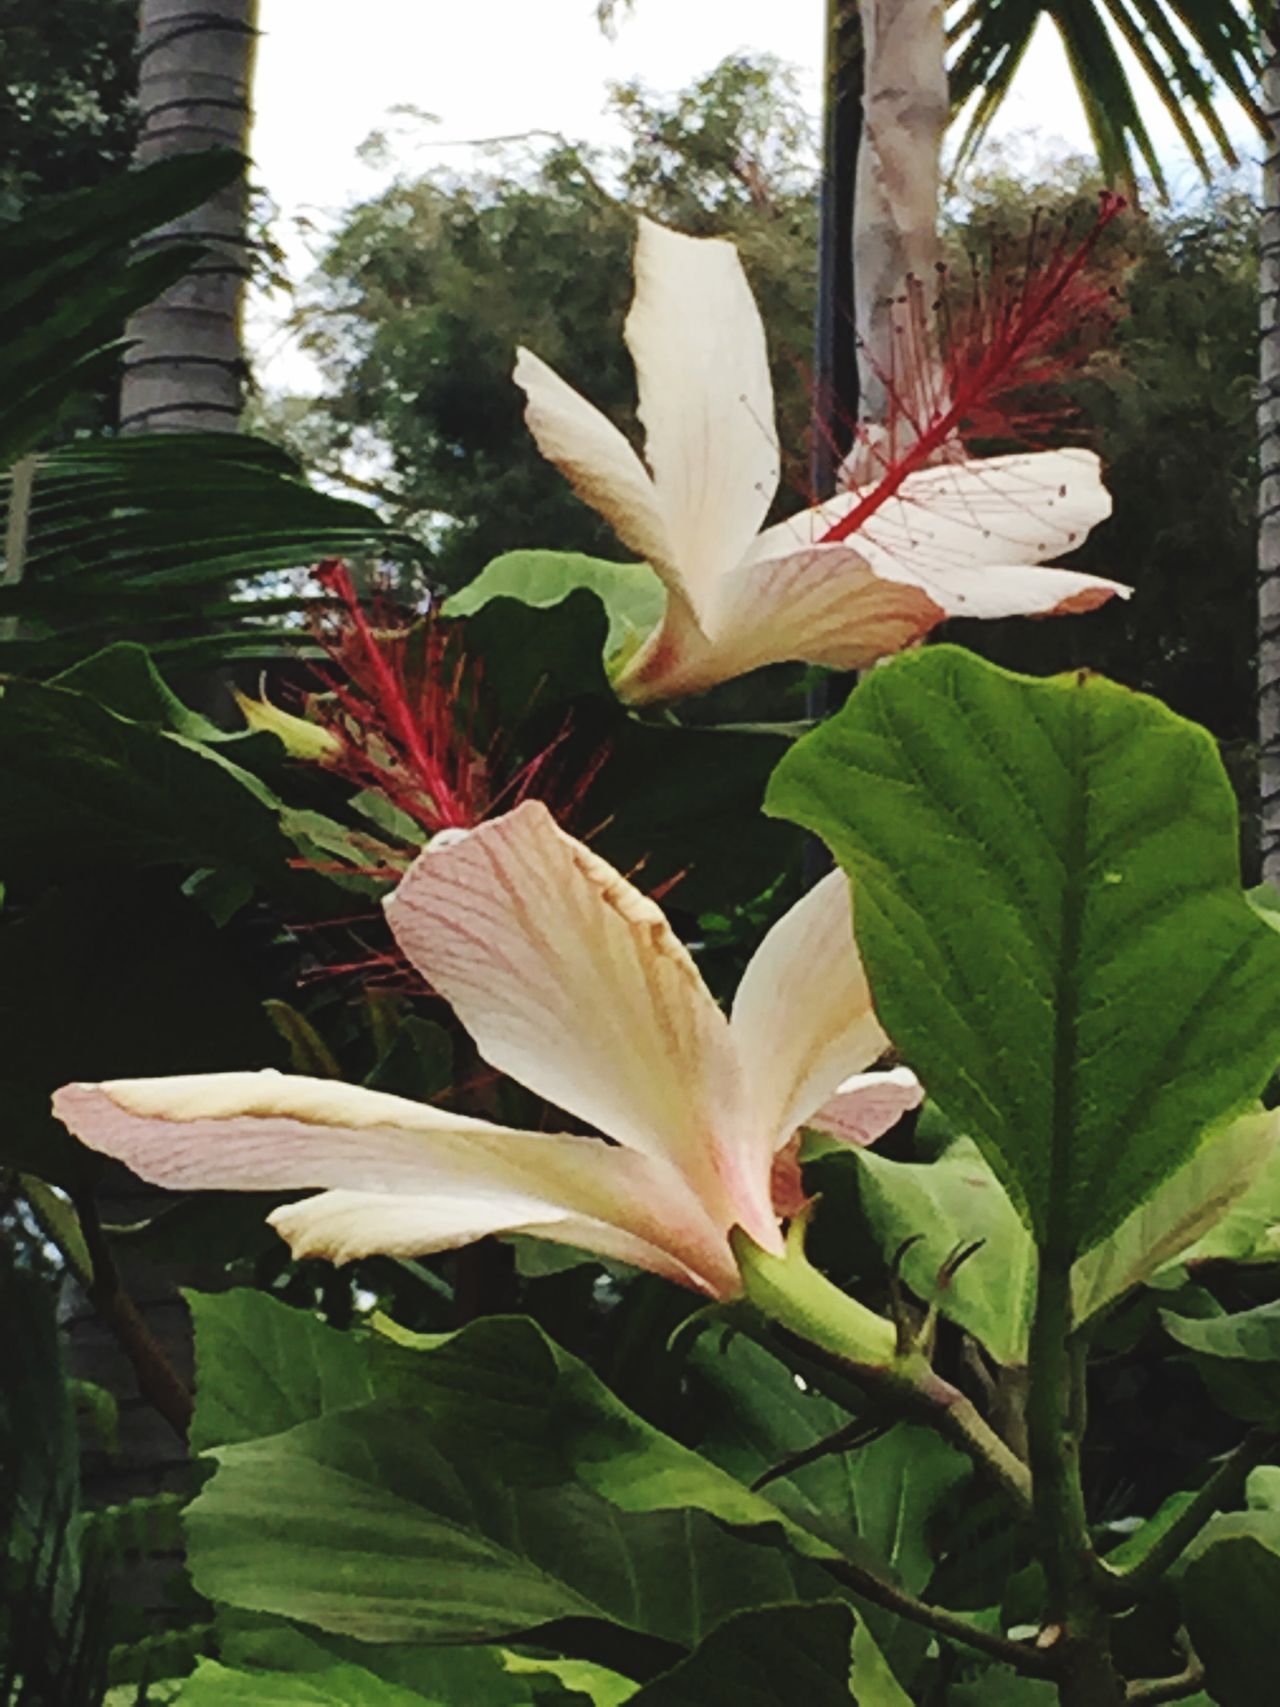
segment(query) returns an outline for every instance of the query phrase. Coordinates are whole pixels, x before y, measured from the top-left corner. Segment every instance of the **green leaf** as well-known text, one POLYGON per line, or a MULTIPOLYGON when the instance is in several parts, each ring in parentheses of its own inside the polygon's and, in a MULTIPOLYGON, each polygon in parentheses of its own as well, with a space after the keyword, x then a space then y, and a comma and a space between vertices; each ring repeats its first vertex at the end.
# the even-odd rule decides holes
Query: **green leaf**
POLYGON ((369 1644, 333 1635, 305 1634, 293 1625, 274 1619, 224 1611, 219 1622, 219 1654, 227 1665, 241 1672, 327 1674, 336 1666, 374 1673, 379 1680, 446 1706, 475 1703, 488 1707, 571 1707, 611 1707, 634 1691, 636 1684, 583 1661, 537 1662, 496 1647, 432 1646, 417 1644, 369 1644))
POLYGON ((1258 1707, 1263 1680, 1274 1675, 1274 1638, 1275 1610, 1280 1601, 1280 1528, 1263 1526, 1259 1521, 1266 1513, 1241 1513, 1215 1519, 1184 1572, 1180 1586, 1186 1624, 1205 1669, 1209 1695, 1221 1707, 1258 1707))
POLYGON ((1035 1264, 1032 1240, 998 1179, 969 1140, 959 1140, 930 1164, 894 1162, 870 1149, 856 1152, 864 1214, 887 1259, 907 1245, 900 1264, 903 1278, 920 1299, 931 1302, 936 1298, 943 1313, 974 1336, 998 1363, 1010 1366, 1024 1363, 1034 1295, 1035 1264), (979 1239, 982 1246, 961 1265, 946 1288, 940 1290, 937 1280, 949 1258, 961 1247, 979 1239))
MULTIPOLYGON (((970 1474, 969 1460, 930 1431, 903 1424, 853 1450, 831 1453, 768 1484, 771 1498, 795 1520, 829 1539, 856 1534, 884 1572, 917 1593, 933 1573, 933 1559, 926 1542, 927 1526, 943 1502, 970 1474)), ((750 1481, 835 1433, 849 1421, 848 1413, 822 1395, 802 1388, 786 1365, 752 1340, 737 1335, 724 1347, 705 1335, 690 1354, 689 1372, 701 1424, 700 1451, 744 1481, 750 1481)))
MULTIPOLYGON (((1034 1246, 1008 1196, 971 1141, 961 1139, 930 1164, 895 1162, 868 1149, 854 1153, 862 1182, 862 1208, 887 1260, 911 1241, 902 1258, 902 1275, 920 1299, 938 1304, 942 1314, 972 1334, 1000 1365, 1024 1365, 1035 1289, 1034 1246), (937 1281, 949 1257, 961 1246, 981 1240, 981 1244, 941 1289, 937 1281)), ((1194 1242, 1242 1202, 1276 1157, 1280 1116, 1263 1113, 1243 1116, 1224 1131, 1210 1134, 1192 1160, 1170 1177, 1118 1227, 1079 1259, 1072 1270, 1075 1320, 1083 1324, 1197 1246, 1194 1242)))
MULTIPOLYGON (((937 1564, 929 1539, 939 1511, 971 1474, 969 1460, 930 1431, 901 1423, 878 1436, 828 1453, 768 1482, 768 1494, 791 1518, 855 1556, 877 1575, 918 1594, 927 1586, 937 1564)), ((799 1385, 790 1369, 761 1346, 740 1335, 721 1347, 713 1335, 702 1336, 690 1355, 688 1376, 701 1429, 698 1443, 702 1453, 747 1482, 825 1441, 850 1422, 849 1413, 823 1396, 799 1385)), ((919 1629, 875 1608, 866 1608, 867 1625, 854 1640, 865 1648, 867 1667, 892 1665, 910 1682, 924 1654, 925 1639, 919 1629)))
POLYGON ((1181 1317, 1170 1312, 1162 1312, 1162 1321, 1169 1334, 1179 1343, 1203 1355, 1247 1362, 1280 1363, 1280 1301, 1273 1301, 1239 1313, 1200 1318, 1181 1317))
POLYGON ((1211 1132, 1190 1161, 1167 1179, 1123 1223, 1077 1262, 1073 1275, 1073 1297, 1076 1320, 1082 1324, 1175 1259, 1187 1262, 1229 1215, 1247 1200, 1256 1185, 1276 1168, 1280 1135, 1280 1113, 1267 1111, 1242 1116, 1223 1131, 1211 1132))
POLYGON ((186 1515, 196 1585, 214 1600, 378 1642, 497 1640, 564 1618, 610 1623, 685 1648, 741 1607, 831 1595, 831 1579, 812 1562, 832 1552, 767 1500, 629 1412, 590 1371, 523 1320, 488 1319, 416 1350, 375 1337, 339 1336, 260 1294, 249 1292, 195 1300, 205 1353, 198 1366, 202 1435, 280 1424, 297 1408, 320 1413, 279 1433, 220 1446, 213 1455, 219 1467, 186 1515), (375 1400, 359 1404, 356 1352, 362 1353, 375 1400))
POLYGON ((594 594, 603 606, 609 622, 603 651, 608 658, 627 651, 661 622, 667 593, 654 571, 645 563, 620 564, 575 553, 527 550, 508 552, 491 561, 472 582, 451 597, 442 608, 447 616, 471 616, 495 598, 506 597, 543 610, 561 602, 582 587, 594 594))
POLYGON ((1212 1261, 1228 1261, 1249 1264, 1272 1263, 1280 1260, 1280 1155, 1273 1155, 1244 1194, 1229 1207, 1219 1221, 1182 1255, 1189 1266, 1212 1261))
POLYGON ((238 1671, 206 1658, 183 1686, 178 1698, 179 1707, 451 1707, 439 1697, 428 1697, 379 1677, 359 1666, 336 1666, 317 1671, 287 1672, 238 1671))
POLYGON ((865 679, 842 712, 798 744, 774 773, 766 808, 820 833, 853 879, 858 936, 882 1023, 946 1115, 976 1140, 1040 1242, 1074 1257, 1104 1238, 1215 1131, 1256 1103, 1280 1053, 1280 940, 1248 905, 1239 886, 1235 800, 1211 737, 1153 701, 1086 673, 1040 681, 1008 673, 951 646, 902 656, 865 679))
POLYGON ((544 1676, 554 1678, 593 1707, 620 1707, 634 1696, 637 1686, 633 1680, 587 1661, 537 1658, 502 1649, 503 1664, 509 1676, 534 1680, 544 1676))
POLYGON ((373 1395, 369 1353, 358 1337, 335 1330, 307 1312, 290 1308, 254 1290, 236 1289, 217 1294, 185 1293, 194 1324, 198 1380, 190 1440, 194 1451, 274 1434, 331 1411, 367 1402, 373 1395))
POLYGON ((493 1641, 563 1619, 603 1620, 686 1647, 735 1609, 812 1594, 816 1584, 779 1550, 738 1540, 696 1510, 625 1512, 579 1483, 530 1479, 517 1451, 503 1450, 500 1422, 522 1423, 516 1405, 499 1400, 481 1419, 473 1449, 416 1407, 371 1404, 336 1412, 273 1437, 218 1449, 218 1471, 187 1512, 192 1575, 200 1592, 227 1603, 294 1618, 368 1641, 493 1641))
POLYGON ((794 1707, 802 1700, 809 1707, 850 1707, 851 1698, 862 1707, 888 1707, 891 1697, 850 1690, 851 1648, 855 1618, 847 1605, 828 1604, 770 1607, 735 1616, 710 1634, 686 1660, 632 1696, 633 1707, 794 1707))

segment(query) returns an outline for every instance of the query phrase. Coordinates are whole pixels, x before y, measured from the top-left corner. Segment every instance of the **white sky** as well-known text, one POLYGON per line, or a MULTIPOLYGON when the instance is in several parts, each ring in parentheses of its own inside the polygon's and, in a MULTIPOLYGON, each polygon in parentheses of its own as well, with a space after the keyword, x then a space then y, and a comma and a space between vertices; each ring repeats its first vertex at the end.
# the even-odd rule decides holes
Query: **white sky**
MULTIPOLYGON (((281 233, 295 277, 307 272, 309 250, 343 207, 375 194, 394 172, 465 161, 465 149, 440 145, 545 127, 578 139, 606 142, 612 135, 603 111, 607 83, 637 77, 659 91, 677 91, 734 51, 769 51, 797 66, 815 112, 819 102, 824 0, 639 0, 611 43, 596 27, 594 0, 260 0, 261 40, 255 83, 256 119, 252 143, 257 178, 282 210, 281 233), (359 144, 375 129, 396 126, 387 111, 403 103, 434 115, 437 125, 399 127, 390 166, 375 171, 356 158, 359 144), (309 239, 299 232, 299 219, 315 228, 309 239)), ((1033 133, 1037 145, 1088 150, 1088 134, 1053 30, 1043 27, 1026 58, 995 135, 1007 139, 1033 133)), ((261 376, 271 389, 314 390, 318 377, 280 328, 282 306, 259 305, 250 315, 249 339, 256 348, 261 376)), ((1157 110, 1147 120, 1176 187, 1182 157, 1168 120, 1157 110)), ((1249 147, 1243 119, 1230 128, 1249 147)))

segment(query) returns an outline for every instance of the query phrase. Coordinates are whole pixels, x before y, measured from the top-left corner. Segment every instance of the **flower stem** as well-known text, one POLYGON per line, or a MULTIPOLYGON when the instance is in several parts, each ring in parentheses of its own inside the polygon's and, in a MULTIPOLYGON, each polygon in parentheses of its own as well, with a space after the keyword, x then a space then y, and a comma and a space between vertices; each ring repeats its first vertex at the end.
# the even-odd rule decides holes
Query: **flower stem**
POLYGON ((1053 1242, 1042 1249, 1030 1343, 1030 1381, 1027 1410, 1028 1441, 1032 1481, 1032 1513, 1037 1555, 1047 1577, 1046 1633, 1054 1635, 1048 1651, 1053 1657, 1061 1707, 1123 1707, 1126 1693, 1110 1659, 1108 1623, 1097 1589, 1097 1563, 1089 1532, 1080 1471, 1080 1456, 1084 1420, 1083 1359, 1072 1337, 1071 1286, 1072 1253, 1068 1245, 1053 1242))

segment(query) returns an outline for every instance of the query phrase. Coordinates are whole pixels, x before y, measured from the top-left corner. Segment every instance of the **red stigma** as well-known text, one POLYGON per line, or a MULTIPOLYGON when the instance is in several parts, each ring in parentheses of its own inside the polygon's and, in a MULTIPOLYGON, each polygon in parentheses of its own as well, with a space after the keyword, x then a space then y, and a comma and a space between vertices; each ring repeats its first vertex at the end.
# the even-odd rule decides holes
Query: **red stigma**
POLYGON ((1025 268, 1012 282, 1001 282, 995 267, 986 286, 976 273, 971 301, 958 316, 941 303, 939 336, 932 335, 920 281, 909 281, 902 375, 880 375, 891 400, 892 418, 885 428, 888 451, 878 451, 867 440, 861 448, 881 463, 883 471, 856 505, 820 537, 817 543, 832 544, 849 538, 902 487, 908 477, 950 453, 960 454, 964 436, 994 438, 1009 434, 1017 421, 1007 402, 1017 391, 1046 383, 1068 365, 1054 355, 1065 339, 1089 320, 1105 316, 1111 300, 1109 292, 1089 276, 1089 264, 1102 233, 1128 204, 1122 196, 1104 191, 1093 226, 1078 244, 1061 243, 1039 261, 1034 253, 1039 233, 1033 226, 1025 268), (900 454, 896 448, 899 437, 911 439, 900 454))
POLYGON ((315 704, 315 713, 342 744, 343 755, 331 765, 362 786, 379 792, 430 833, 445 827, 472 828, 488 811, 488 768, 475 743, 476 672, 468 670, 457 629, 430 616, 408 623, 388 606, 374 604, 372 623, 341 560, 327 560, 316 567, 315 579, 338 603, 318 612, 312 628, 329 656, 330 666, 321 671, 326 697, 315 704))

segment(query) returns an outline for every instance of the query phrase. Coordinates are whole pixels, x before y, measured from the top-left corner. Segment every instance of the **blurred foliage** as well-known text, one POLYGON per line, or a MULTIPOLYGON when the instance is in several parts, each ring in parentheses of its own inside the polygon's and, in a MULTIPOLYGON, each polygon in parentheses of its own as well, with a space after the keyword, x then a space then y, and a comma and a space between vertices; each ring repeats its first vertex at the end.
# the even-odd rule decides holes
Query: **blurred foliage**
POLYGON ((0 219, 14 218, 35 194, 88 188, 112 176, 130 162, 137 136, 136 65, 137 0, 4 0, 0 0, 0 219))

